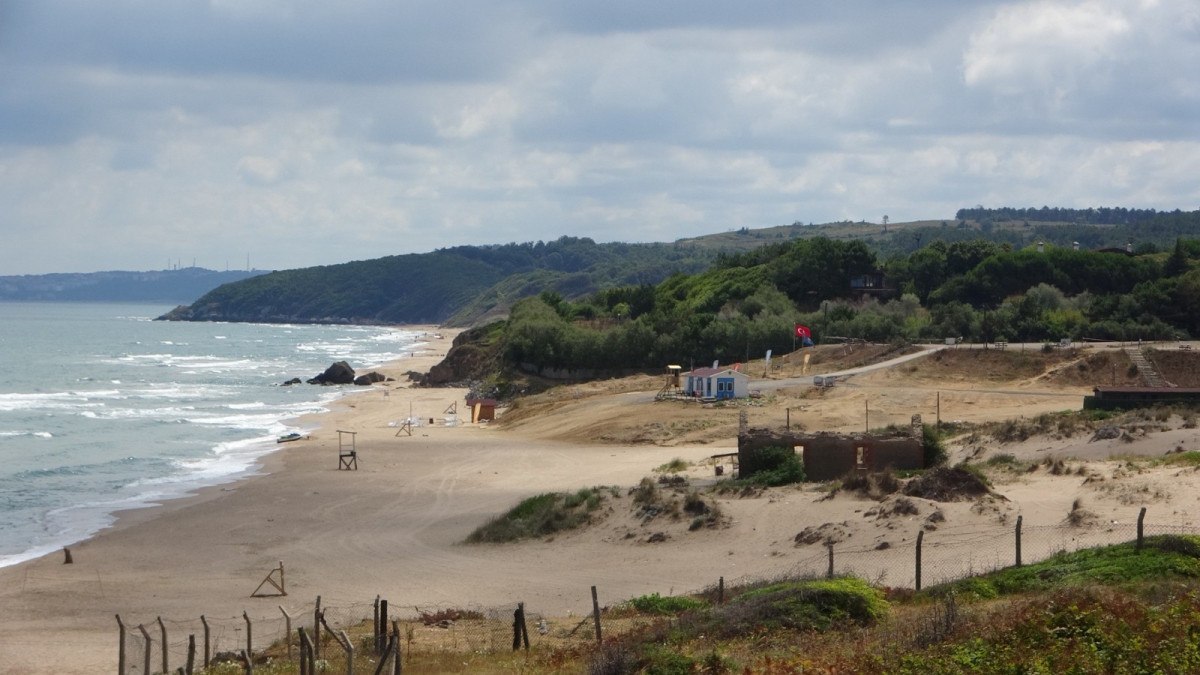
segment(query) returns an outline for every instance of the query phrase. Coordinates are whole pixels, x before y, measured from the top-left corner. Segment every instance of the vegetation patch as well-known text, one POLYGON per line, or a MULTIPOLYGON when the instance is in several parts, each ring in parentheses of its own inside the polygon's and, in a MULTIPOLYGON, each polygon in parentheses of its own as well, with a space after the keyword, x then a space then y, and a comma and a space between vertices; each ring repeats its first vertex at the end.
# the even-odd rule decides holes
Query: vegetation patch
POLYGON ((965 597, 992 598, 1004 595, 1046 591, 1065 587, 1092 584, 1135 584, 1139 582, 1164 582, 1183 579, 1200 579, 1200 536, 1161 535, 1145 538, 1142 552, 1137 551, 1133 542, 1059 554, 1043 561, 1019 567, 1012 567, 931 589, 930 593, 956 592, 965 597))
POLYGON ((970 500, 992 493, 989 485, 979 472, 963 465, 952 467, 938 467, 928 471, 909 482, 903 489, 905 495, 942 502, 970 500))
POLYGON ((620 495, 616 488, 595 487, 582 489, 573 493, 546 493, 525 499, 505 514, 488 522, 471 533, 466 541, 470 543, 501 543, 550 536, 559 532, 578 528, 592 523, 597 512, 607 499, 620 495))
POLYGON ((747 453, 741 453, 739 468, 739 479, 743 482, 767 486, 780 486, 804 481, 806 477, 802 460, 792 448, 781 446, 769 446, 747 453))

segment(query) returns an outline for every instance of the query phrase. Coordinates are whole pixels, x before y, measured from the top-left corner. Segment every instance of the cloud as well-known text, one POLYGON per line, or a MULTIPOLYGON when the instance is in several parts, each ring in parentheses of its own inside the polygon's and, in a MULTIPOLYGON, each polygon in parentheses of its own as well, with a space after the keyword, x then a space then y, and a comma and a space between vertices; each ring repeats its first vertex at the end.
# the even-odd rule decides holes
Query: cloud
POLYGON ((282 269, 462 244, 551 239, 566 234, 604 240, 666 240, 735 228, 847 219, 949 218, 961 206, 1050 204, 1194 208, 1200 197, 1195 119, 1200 119, 1200 8, 1191 0, 1104 0, 1015 2, 841 3, 612 2, 355 0, 345 3, 269 0, 112 0, 0 0, 0 231, 11 244, 0 251, 0 274, 149 266, 180 257, 217 268, 250 252, 255 265, 282 269))

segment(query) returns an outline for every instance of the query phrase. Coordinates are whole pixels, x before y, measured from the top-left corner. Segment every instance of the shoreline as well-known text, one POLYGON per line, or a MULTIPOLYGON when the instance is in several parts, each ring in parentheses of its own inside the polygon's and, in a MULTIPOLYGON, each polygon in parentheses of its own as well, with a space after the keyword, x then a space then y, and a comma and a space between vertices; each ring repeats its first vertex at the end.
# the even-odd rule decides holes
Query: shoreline
MULTIPOLYGON (((206 479, 199 476, 183 475, 177 483, 169 480, 167 494, 157 495, 151 492, 131 496, 117 502, 98 502, 66 506, 57 510, 98 512, 100 524, 86 527, 84 535, 64 535, 62 543, 40 545, 1 557, 14 559, 10 561, 0 560, 0 571, 39 559, 63 555, 63 550, 78 546, 110 530, 157 517, 165 509, 184 506, 210 492, 219 493, 239 484, 280 469, 282 465, 278 457, 287 444, 275 444, 276 436, 271 433, 256 441, 255 437, 232 441, 246 444, 249 451, 244 453, 245 466, 228 473, 206 479), (121 501, 130 504, 122 507, 121 501)), ((424 372, 443 357, 458 330, 454 330, 446 340, 434 340, 442 328, 429 324, 395 326, 418 336, 427 334, 430 339, 415 341, 423 347, 416 351, 372 367, 363 367, 360 372, 379 371, 402 381, 403 373, 413 370, 424 372), (444 349, 431 351, 430 344, 445 342, 444 349)), ((313 402, 322 409, 317 412, 302 412, 291 417, 280 418, 278 422, 286 427, 301 430, 307 425, 318 431, 322 419, 349 398, 365 393, 377 384, 370 387, 342 385, 342 391, 328 391, 333 395, 330 400, 313 402)))
MULTIPOLYGON (((197 540, 171 540, 173 535, 191 530, 191 515, 202 510, 201 521, 219 512, 227 526, 245 506, 228 504, 260 491, 264 483, 280 483, 293 463, 289 457, 305 455, 309 445, 336 446, 334 430, 363 399, 389 396, 379 392, 410 391, 406 376, 409 371, 425 372, 442 359, 458 332, 427 325, 402 327, 412 332, 429 334, 418 351, 369 369, 393 377, 397 381, 347 389, 320 412, 286 419, 288 426, 313 427, 308 440, 279 444, 255 458, 249 468, 220 482, 189 489, 187 494, 112 513, 110 523, 83 539, 40 555, 0 568, 0 596, 11 613, 0 621, 0 673, 57 672, 87 673, 110 670, 115 666, 115 614, 154 612, 154 599, 177 593, 195 571, 188 562, 206 548, 220 547, 222 526, 197 540), (37 653, 47 634, 68 635, 77 646, 55 647, 52 654, 37 653), (74 562, 65 566, 63 548, 70 548, 74 562), (144 588, 150 601, 130 602, 144 588)), ((213 588, 190 597, 187 603, 201 608, 213 588)), ((164 618, 179 611, 160 611, 164 618)))

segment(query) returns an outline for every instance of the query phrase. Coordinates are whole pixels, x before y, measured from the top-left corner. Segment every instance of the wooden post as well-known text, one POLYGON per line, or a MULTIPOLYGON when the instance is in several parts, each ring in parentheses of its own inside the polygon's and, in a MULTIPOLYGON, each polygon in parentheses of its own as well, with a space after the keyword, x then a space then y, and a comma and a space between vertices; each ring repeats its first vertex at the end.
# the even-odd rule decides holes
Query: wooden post
POLYGON ((142 634, 145 642, 143 660, 144 673, 151 673, 151 648, 152 642, 148 631, 145 629, 144 624, 139 624, 138 629, 142 634))
POLYGON ((253 664, 250 656, 245 649, 241 654, 242 658, 244 662, 245 672, 247 675, 251 675, 253 672, 253 664))
POLYGON ((869 400, 864 400, 865 420, 865 433, 869 433, 870 429, 869 424, 869 400))
POLYGON ((518 606, 520 614, 519 628, 520 630, 521 640, 525 651, 528 652, 530 647, 525 610, 524 609, 524 604, 522 601, 518 606))
POLYGON ((285 609, 279 604, 279 608, 283 615, 285 620, 285 640, 287 653, 287 657, 290 661, 292 658, 292 644, 291 639, 292 628, 291 617, 285 609))
POLYGON ((924 529, 918 532, 916 543, 915 576, 915 589, 920 592, 921 589, 922 575, 922 548, 924 529))
POLYGON ((1137 522, 1137 537, 1135 549, 1140 552, 1144 543, 1144 517, 1146 513, 1146 507, 1142 507, 1140 510, 1137 522))
POLYGON ((195 662, 196 650, 196 644, 195 633, 189 635, 187 658, 185 671, 186 675, 193 675, 195 662))
POLYGON ((827 544, 828 556, 827 578, 833 579, 834 575, 834 551, 832 542, 827 544))
POLYGON ((388 600, 382 599, 380 603, 379 636, 379 642, 382 650, 386 650, 388 626, 388 600))
POLYGON ((126 640, 126 628, 118 613, 116 617, 119 629, 118 667, 119 675, 125 675, 127 669, 126 640))
POLYGON ((1015 530, 1015 565, 1018 567, 1022 566, 1022 538, 1021 533, 1023 517, 1024 516, 1018 515, 1015 530))
POLYGON ((380 650, 380 632, 380 596, 376 595, 373 602, 373 639, 374 651, 378 654, 380 650))
POLYGON ((162 673, 169 673, 168 654, 168 644, 166 627, 160 616, 156 618, 160 628, 161 642, 162 647, 161 651, 162 673))
POLYGON ((354 675, 353 668, 353 657, 354 651, 353 646, 346 632, 341 630, 341 636, 346 653, 347 675, 354 675))
POLYGON ((309 675, 311 671, 310 668, 310 663, 312 659, 312 646, 304 627, 300 626, 297 630, 299 635, 299 639, 300 675, 309 675))
POLYGON ((388 637, 387 643, 380 657, 376 668, 373 672, 373 675, 383 675, 384 669, 387 664, 389 658, 393 656, 398 636, 393 634, 388 637))
POLYGON ((243 615, 246 625, 246 653, 253 655, 252 640, 252 624, 247 612, 244 611, 243 615))
POLYGON ((204 615, 200 617, 203 626, 204 638, 203 668, 206 669, 210 667, 211 650, 210 631, 210 627, 204 615))
POLYGON ((786 413, 785 420, 785 428, 790 431, 790 407, 785 408, 786 413))
POLYGON ((941 426, 940 407, 940 391, 941 390, 937 391, 936 406, 936 427, 940 430, 941 426))
POLYGON ((393 668, 393 675, 402 675, 402 662, 401 639, 399 628, 398 621, 391 621, 392 629, 395 639, 395 646, 393 668))
POLYGON ((719 578, 718 589, 718 596, 717 600, 718 604, 724 604, 725 587, 723 575, 719 578))
POLYGON ((313 656, 314 660, 320 660, 321 656, 320 641, 320 626, 321 612, 320 608, 321 602, 321 596, 318 595, 315 602, 313 632, 313 656))
POLYGON ((514 611, 513 628, 512 651, 516 651, 520 649, 521 625, 523 607, 523 603, 518 603, 518 608, 514 611))
POLYGON ((598 601, 597 587, 593 585, 591 588, 591 592, 593 604, 593 616, 595 628, 595 633, 598 645, 602 643, 602 638, 600 614, 600 609, 598 601))

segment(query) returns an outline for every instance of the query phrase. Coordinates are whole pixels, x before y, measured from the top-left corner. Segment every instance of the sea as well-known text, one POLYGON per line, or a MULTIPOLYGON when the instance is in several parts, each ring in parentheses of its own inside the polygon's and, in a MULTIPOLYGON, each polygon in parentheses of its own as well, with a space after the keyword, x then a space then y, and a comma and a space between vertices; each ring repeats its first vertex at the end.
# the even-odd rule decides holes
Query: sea
POLYGON ((345 360, 358 372, 407 356, 421 346, 424 334, 410 328, 388 326, 304 325, 154 321, 172 307, 151 305, 44 303, 0 303, 0 514, 0 567, 16 564, 85 539, 114 522, 117 512, 146 508, 260 471, 259 458, 282 447, 275 440, 285 433, 313 431, 298 425, 298 416, 324 411, 334 399, 364 390, 354 386, 280 385, 294 376, 306 380, 324 371, 332 362, 345 360))

